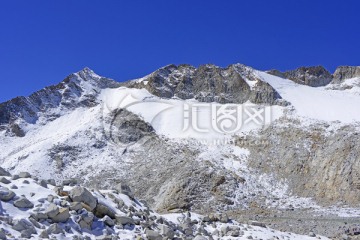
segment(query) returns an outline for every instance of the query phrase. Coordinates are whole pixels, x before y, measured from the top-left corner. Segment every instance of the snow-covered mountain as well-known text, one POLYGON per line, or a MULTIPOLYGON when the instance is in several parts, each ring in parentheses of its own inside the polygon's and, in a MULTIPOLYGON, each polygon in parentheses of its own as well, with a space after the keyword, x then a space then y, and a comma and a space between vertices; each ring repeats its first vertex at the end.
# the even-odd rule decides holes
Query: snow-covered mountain
POLYGON ((71 75, 58 85, 45 88, 27 97, 18 97, 0 105, 0 162, 2 167, 13 173, 27 171, 41 179, 54 179, 59 183, 65 179, 75 178, 85 186, 109 190, 116 183, 126 183, 132 188, 136 197, 146 199, 151 206, 161 213, 193 210, 199 213, 226 212, 235 219, 240 218, 239 211, 266 209, 309 209, 313 212, 334 212, 334 209, 350 209, 352 215, 358 214, 360 186, 359 144, 360 100, 360 82, 359 67, 340 67, 333 75, 320 67, 301 68, 283 73, 275 70, 264 72, 239 64, 224 68, 206 64, 197 68, 188 65, 166 66, 142 78, 121 83, 99 76, 87 68, 71 75))

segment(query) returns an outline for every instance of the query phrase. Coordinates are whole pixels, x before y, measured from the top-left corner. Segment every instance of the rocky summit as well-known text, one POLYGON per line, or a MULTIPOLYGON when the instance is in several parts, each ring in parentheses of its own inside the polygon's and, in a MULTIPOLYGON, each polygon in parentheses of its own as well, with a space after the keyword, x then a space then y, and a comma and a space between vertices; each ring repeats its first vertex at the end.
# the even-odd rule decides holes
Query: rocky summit
POLYGON ((61 239, 320 239, 355 239, 359 233, 360 202, 358 197, 360 193, 359 137, 360 131, 360 82, 359 67, 340 67, 332 74, 322 67, 302 67, 292 71, 262 71, 240 64, 234 64, 224 68, 207 64, 197 67, 186 65, 168 65, 138 79, 120 82, 99 75, 87 68, 70 75, 57 85, 47 87, 26 97, 18 97, 0 104, 0 239, 40 238, 61 239))

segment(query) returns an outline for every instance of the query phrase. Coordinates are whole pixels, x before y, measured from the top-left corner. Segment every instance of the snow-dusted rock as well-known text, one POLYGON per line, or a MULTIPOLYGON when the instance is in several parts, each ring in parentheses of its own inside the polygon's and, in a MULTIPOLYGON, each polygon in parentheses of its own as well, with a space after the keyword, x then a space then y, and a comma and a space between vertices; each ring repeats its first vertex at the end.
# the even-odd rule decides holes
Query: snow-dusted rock
POLYGON ((58 223, 53 223, 55 224, 51 224, 47 229, 47 234, 57 234, 64 233, 64 231, 60 226, 58 223))
POLYGON ((18 174, 19 178, 30 178, 31 176, 32 175, 28 172, 21 172, 18 174))
POLYGON ((147 239, 152 240, 162 240, 162 236, 157 232, 149 229, 146 229, 145 232, 147 239))
POLYGON ((104 203, 99 202, 94 210, 94 213, 96 217, 101 218, 105 216, 109 216, 110 218, 115 219, 116 212, 109 206, 108 206, 104 203))
POLYGON ((52 203, 50 203, 45 212, 46 215, 50 218, 52 218, 56 216, 59 212, 59 207, 56 205, 52 203))
POLYGON ((0 176, 11 176, 11 174, 3 168, 1 166, 0 168, 0 176))
POLYGON ((92 210, 96 207, 97 203, 97 200, 86 188, 78 186, 76 187, 74 187, 69 193, 69 197, 75 202, 81 202, 89 206, 90 210, 92 210))
POLYGON ((67 221, 69 218, 70 217, 69 210, 68 208, 59 208, 59 212, 55 216, 51 218, 55 223, 60 223, 67 222, 67 221))
POLYGON ((129 224, 133 225, 135 224, 134 220, 130 217, 124 216, 116 215, 116 222, 119 224, 124 225, 129 224))
POLYGON ((20 199, 14 201, 13 205, 14 203, 14 207, 15 206, 19 208, 33 208, 34 206, 34 204, 25 197, 20 197, 20 199))
POLYGON ((5 187, 0 186, 0 200, 6 202, 10 201, 11 200, 15 197, 15 193, 7 188, 5 187))
POLYGON ((8 184, 12 182, 7 179, 8 178, 3 177, 0 177, 0 182, 4 184, 8 184))

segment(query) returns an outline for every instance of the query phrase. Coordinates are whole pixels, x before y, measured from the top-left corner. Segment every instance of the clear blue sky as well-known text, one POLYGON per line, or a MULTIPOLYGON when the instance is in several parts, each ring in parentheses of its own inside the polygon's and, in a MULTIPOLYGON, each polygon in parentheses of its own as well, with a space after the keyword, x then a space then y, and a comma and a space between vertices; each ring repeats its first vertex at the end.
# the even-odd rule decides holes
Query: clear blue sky
POLYGON ((360 65, 360 1, 280 0, 246 0, 207 1, 193 0, 142 0, 108 0, 104 1, 96 0, 28 1, 9 0, 0 2, 0 102, 7 100, 19 95, 27 95, 46 86, 60 82, 66 76, 87 66, 99 74, 122 81, 140 77, 164 65, 186 63, 194 65, 209 63, 224 66, 238 62, 264 70, 274 68, 281 70, 291 69, 305 65, 323 65, 332 72, 337 65, 360 65))

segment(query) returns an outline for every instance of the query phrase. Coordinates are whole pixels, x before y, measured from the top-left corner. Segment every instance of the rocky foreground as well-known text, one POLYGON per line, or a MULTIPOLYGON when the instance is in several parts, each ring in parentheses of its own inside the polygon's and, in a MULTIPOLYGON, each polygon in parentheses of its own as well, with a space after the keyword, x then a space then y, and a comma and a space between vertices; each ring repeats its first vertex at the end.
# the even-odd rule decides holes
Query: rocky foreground
POLYGON ((225 214, 212 214, 208 216, 202 216, 191 212, 172 214, 159 214, 151 210, 145 201, 135 199, 129 187, 120 183, 111 190, 90 190, 78 185, 75 180, 66 180, 57 186, 54 180, 42 180, 32 177, 28 172, 21 172, 16 175, 12 175, 0 167, 0 239, 150 239, 195 239, 199 240, 208 239, 328 239, 314 234, 306 236, 276 231, 268 228, 261 222, 251 222, 247 224, 241 224, 232 220, 225 214))

